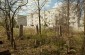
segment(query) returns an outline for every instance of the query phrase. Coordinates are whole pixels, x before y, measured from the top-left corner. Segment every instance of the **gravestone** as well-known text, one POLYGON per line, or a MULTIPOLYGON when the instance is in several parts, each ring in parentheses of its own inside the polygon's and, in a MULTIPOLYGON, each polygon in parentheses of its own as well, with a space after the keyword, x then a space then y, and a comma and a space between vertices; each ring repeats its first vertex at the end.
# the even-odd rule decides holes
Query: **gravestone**
POLYGON ((22 15, 18 15, 17 18, 18 25, 28 26, 27 25, 27 16, 22 15))
POLYGON ((19 36, 22 40, 23 38, 23 26, 27 26, 27 16, 22 15, 18 15, 18 19, 17 17, 19 28, 19 36))

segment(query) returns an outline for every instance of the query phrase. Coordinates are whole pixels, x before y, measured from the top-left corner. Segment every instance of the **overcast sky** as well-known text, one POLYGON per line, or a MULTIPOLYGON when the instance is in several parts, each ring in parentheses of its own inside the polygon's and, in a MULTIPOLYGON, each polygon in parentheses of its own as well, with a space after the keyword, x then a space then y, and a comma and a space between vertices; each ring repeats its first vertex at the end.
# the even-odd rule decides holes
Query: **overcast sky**
MULTIPOLYGON (((35 5, 33 1, 31 0, 27 0, 29 1, 27 5, 28 6, 21 7, 24 9, 18 13, 20 13, 20 15, 27 15, 35 10, 36 10, 36 6, 33 5, 35 5), (30 5, 32 6, 29 6, 30 5)), ((58 7, 58 4, 62 4, 59 2, 61 0, 49 0, 49 2, 44 6, 45 10, 47 10, 58 7)), ((42 2, 44 0, 41 0, 41 4, 42 2)))

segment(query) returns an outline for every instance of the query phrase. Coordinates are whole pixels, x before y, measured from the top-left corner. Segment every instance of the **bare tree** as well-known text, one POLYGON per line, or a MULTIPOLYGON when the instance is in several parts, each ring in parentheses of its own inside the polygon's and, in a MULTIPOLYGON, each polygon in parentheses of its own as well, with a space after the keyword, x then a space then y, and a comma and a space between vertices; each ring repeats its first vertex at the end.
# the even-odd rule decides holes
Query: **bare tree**
POLYGON ((78 15, 77 13, 78 19, 77 20, 78 24, 78 28, 80 26, 80 22, 81 12, 80 1, 81 0, 77 0, 77 11, 78 15))
POLYGON ((41 34, 41 11, 43 7, 44 7, 48 0, 44 0, 45 1, 41 2, 42 0, 35 0, 36 5, 38 9, 37 8, 38 12, 39 22, 39 34, 41 34))
POLYGON ((25 6, 28 2, 28 0, 0 0, 0 6, 1 4, 0 9, 1 10, 4 17, 3 20, 5 21, 3 21, 5 25, 4 26, 6 30, 7 34, 8 40, 10 40, 11 44, 14 49, 16 49, 15 42, 13 36, 13 32, 14 22, 17 11, 19 11, 19 9, 23 6, 25 6))
POLYGON ((70 7, 69 3, 70 5, 70 0, 67 0, 67 31, 68 41, 67 46, 68 44, 67 53, 69 52, 69 18, 70 20, 69 15, 69 5, 70 7))

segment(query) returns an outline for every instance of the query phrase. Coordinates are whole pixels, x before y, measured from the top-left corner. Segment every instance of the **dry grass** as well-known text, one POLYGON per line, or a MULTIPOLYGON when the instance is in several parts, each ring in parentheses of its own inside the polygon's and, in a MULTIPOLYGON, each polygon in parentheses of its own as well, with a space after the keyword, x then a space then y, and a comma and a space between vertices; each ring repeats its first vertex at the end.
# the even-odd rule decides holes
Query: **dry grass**
MULTIPOLYGON (((62 41, 59 42, 59 39, 57 39, 55 35, 57 33, 53 30, 51 30, 49 29, 43 30, 41 35, 36 35, 36 33, 35 29, 28 28, 24 28, 24 36, 25 38, 23 40, 15 39, 16 44, 17 48, 17 50, 13 50, 11 47, 10 43, 7 39, 6 41, 6 35, 5 31, 3 27, 0 27, 0 41, 1 39, 4 43, 4 44, 0 46, 0 51, 7 49, 9 49, 12 54, 17 55, 41 55, 39 54, 46 55, 56 55, 59 48, 58 43, 60 43, 62 46, 62 41), (38 47, 35 47, 36 46, 38 47)), ((80 32, 78 32, 74 33, 74 36, 72 38, 73 43, 74 41, 74 46, 76 47, 77 51, 79 51, 82 44, 83 33, 82 32, 78 33, 80 32)), ((19 29, 18 28, 14 28, 14 37, 17 38, 19 35, 19 29)), ((64 43, 64 40, 63 41, 64 43)))

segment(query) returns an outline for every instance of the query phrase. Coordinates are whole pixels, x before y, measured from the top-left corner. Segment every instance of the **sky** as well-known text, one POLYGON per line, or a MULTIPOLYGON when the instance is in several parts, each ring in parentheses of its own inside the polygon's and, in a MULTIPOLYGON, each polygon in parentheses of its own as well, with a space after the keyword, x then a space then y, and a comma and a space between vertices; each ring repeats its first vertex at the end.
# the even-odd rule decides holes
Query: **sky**
POLYGON ((49 4, 50 8, 53 8, 54 7, 57 2, 58 4, 58 1, 56 0, 51 0, 51 3, 49 4))
MULTIPOLYGON (((21 16, 22 15, 27 15, 33 11, 37 9, 36 8, 34 5, 35 5, 33 1, 31 0, 29 0, 29 3, 27 5, 27 6, 21 8, 23 8, 23 10, 19 12, 21 16), (28 6, 28 5, 32 5, 30 6, 28 6)), ((44 7, 45 10, 49 10, 50 9, 55 8, 59 5, 57 4, 60 4, 59 0, 49 0, 49 1, 44 7)), ((41 0, 41 5, 42 3, 42 1, 45 1, 43 0, 41 0)), ((43 10, 43 9, 42 8, 42 10, 43 10)))

